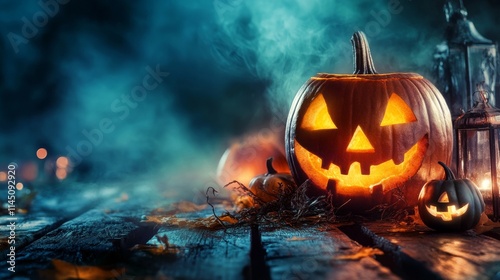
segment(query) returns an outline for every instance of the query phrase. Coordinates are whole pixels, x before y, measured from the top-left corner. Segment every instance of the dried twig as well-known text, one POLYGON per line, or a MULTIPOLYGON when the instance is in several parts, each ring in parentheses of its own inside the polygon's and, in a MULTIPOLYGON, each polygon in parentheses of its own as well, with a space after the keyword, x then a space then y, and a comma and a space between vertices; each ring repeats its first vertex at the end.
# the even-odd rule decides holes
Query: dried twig
POLYGON ((213 195, 215 198, 216 193, 218 193, 219 192, 212 187, 208 187, 206 191, 206 199, 207 203, 212 209, 213 214, 214 216, 220 224, 220 225, 226 229, 226 227, 222 221, 220 219, 215 212, 215 208, 210 202, 209 192, 211 189, 212 193, 212 197, 213 195))

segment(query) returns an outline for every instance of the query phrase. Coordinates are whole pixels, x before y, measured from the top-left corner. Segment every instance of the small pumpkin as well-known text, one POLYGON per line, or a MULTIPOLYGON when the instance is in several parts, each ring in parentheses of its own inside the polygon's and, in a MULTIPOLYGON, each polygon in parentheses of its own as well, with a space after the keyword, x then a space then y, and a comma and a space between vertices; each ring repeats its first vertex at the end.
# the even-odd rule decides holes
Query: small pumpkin
POLYGON ((476 185, 468 179, 456 179, 452 171, 442 162, 438 162, 445 170, 445 180, 431 180, 424 185, 420 193, 418 200, 418 209, 420 217, 427 226, 436 230, 447 231, 463 231, 473 228, 479 221, 484 210, 485 206, 482 195, 476 185))
POLYGON ((270 133, 250 133, 234 141, 221 157, 217 169, 217 178, 219 183, 223 185, 235 180, 247 186, 252 178, 258 175, 266 172, 266 168, 261 163, 270 157, 274 158, 274 168, 279 172, 289 172, 289 168, 285 156, 283 139, 284 135, 283 129, 279 129, 270 133))
POLYGON ((450 163, 452 154, 452 126, 450 112, 443 97, 433 84, 417 73, 396 73, 378 74, 375 69, 366 37, 362 32, 356 32, 351 40, 353 44, 355 70, 353 74, 319 74, 309 79, 299 90, 292 104, 286 125, 285 146, 288 163, 298 185, 309 179, 315 187, 316 193, 329 191, 338 205, 348 202, 342 209, 348 208, 355 211, 370 208, 391 197, 389 191, 404 186, 404 194, 409 207, 417 204, 418 193, 425 182, 442 174, 442 169, 435 163, 439 160, 450 163))
POLYGON ((266 162, 267 173, 256 177, 251 180, 249 187, 253 194, 261 200, 266 203, 274 201, 278 199, 278 195, 283 192, 288 188, 295 187, 295 183, 290 173, 279 173, 274 169, 272 163, 274 158, 268 158, 266 162))

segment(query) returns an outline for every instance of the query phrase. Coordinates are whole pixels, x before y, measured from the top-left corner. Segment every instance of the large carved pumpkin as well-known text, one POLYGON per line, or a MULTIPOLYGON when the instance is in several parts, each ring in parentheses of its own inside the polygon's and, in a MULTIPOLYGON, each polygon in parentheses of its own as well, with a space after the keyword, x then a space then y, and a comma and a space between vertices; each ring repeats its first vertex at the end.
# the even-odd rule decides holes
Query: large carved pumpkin
POLYGON ((415 73, 398 73, 378 74, 375 70, 366 38, 362 32, 356 32, 352 39, 355 63, 355 74, 320 74, 309 79, 298 92, 291 107, 287 122, 285 140, 288 164, 298 185, 309 178, 317 190, 323 191, 328 190, 332 192, 337 203, 350 202, 346 206, 352 209, 365 209, 389 199, 391 190, 400 187, 406 197, 406 206, 416 205, 418 194, 423 184, 430 179, 441 176, 443 172, 437 162, 441 161, 449 164, 452 152, 452 128, 450 112, 441 94, 429 81, 415 73))

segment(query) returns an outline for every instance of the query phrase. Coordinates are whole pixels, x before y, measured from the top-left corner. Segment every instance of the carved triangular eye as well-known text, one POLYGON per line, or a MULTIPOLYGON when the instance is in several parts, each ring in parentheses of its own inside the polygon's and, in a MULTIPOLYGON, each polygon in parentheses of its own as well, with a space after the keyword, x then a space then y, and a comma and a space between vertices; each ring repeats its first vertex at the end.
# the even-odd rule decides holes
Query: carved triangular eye
POLYGON ((324 98, 322 94, 319 94, 310 104, 305 113, 302 121, 301 126, 303 129, 310 130, 335 129, 337 129, 337 127, 332 120, 330 115, 328 112, 328 108, 324 98))
POLYGON ((389 99, 384 116, 381 123, 381 126, 387 126, 391 125, 408 123, 417 121, 417 120, 412 110, 401 97, 394 93, 393 92, 389 99))
POLYGON ((438 200, 439 203, 449 203, 449 198, 447 192, 443 192, 445 193, 442 193, 438 200))

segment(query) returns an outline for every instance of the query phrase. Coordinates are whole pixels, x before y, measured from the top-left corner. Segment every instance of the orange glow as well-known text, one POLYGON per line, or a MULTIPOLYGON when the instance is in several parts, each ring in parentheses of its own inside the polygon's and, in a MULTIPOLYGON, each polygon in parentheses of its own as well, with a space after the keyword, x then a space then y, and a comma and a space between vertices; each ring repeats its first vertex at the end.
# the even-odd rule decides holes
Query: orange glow
POLYGON ((428 139, 427 135, 420 140, 404 154, 404 161, 398 165, 394 164, 392 159, 377 165, 370 166, 370 174, 366 175, 361 174, 360 162, 353 162, 350 167, 348 174, 342 174, 338 166, 331 164, 328 170, 322 169, 321 166, 322 160, 317 156, 309 152, 296 141, 295 146, 296 154, 305 156, 298 156, 298 160, 300 165, 304 171, 316 186, 326 189, 329 179, 337 180, 338 192, 346 194, 353 193, 360 190, 360 188, 370 190, 374 185, 383 184, 383 191, 387 191, 395 187, 401 182, 413 176, 417 172, 421 165, 428 146, 428 139))
POLYGON ((346 149, 347 152, 358 153, 374 153, 375 151, 374 147, 372 145, 367 137, 359 125, 358 125, 346 149))
POLYGON ((306 113, 304 115, 301 125, 302 128, 308 130, 333 129, 337 129, 337 127, 332 120, 328 112, 328 108, 322 94, 319 94, 311 103, 307 109, 306 113))
POLYGON ((36 152, 36 156, 40 159, 45 159, 47 157, 48 153, 46 149, 44 148, 39 148, 36 152))
POLYGON ((56 177, 60 180, 62 180, 66 178, 67 177, 67 173, 66 169, 58 168, 56 171, 56 177))
POLYGON ((273 157, 273 167, 280 173, 289 173, 290 171, 285 157, 284 144, 283 140, 284 136, 284 131, 271 131, 265 128, 259 131, 237 139, 223 154, 219 162, 217 169, 217 182, 223 185, 235 180, 247 186, 249 185, 251 179, 258 175, 267 173, 266 165, 266 161, 269 157, 273 157))
POLYGON ((56 160, 56 165, 58 168, 62 168, 63 169, 68 167, 69 163, 69 161, 67 157, 62 156, 60 157, 56 160))
POLYGON ((36 179, 38 175, 38 166, 34 161, 26 163, 24 166, 23 165, 20 169, 21 176, 19 177, 25 181, 32 181, 36 179))
POLYGON ((481 182, 480 186, 478 187, 482 190, 491 190, 491 180, 489 179, 483 179, 481 182))
POLYGON ((391 125, 408 123, 417 121, 417 120, 412 110, 401 97, 394 93, 393 92, 389 99, 387 107, 382 121, 380 126, 387 126, 391 125))
POLYGON ((439 203, 449 203, 449 198, 447 192, 443 192, 445 193, 442 193, 438 200, 439 203))
POLYGON ((7 172, 3 171, 1 171, 0 174, 0 181, 2 182, 7 181, 7 172))
POLYGON ((458 217, 463 215, 467 212, 469 204, 469 203, 458 209, 457 210, 456 205, 447 206, 447 211, 438 211, 436 206, 432 205, 428 206, 426 205, 427 210, 431 215, 435 217, 440 218, 444 221, 452 221, 453 217, 458 217))
POLYGON ((19 182, 16 184, 16 189, 18 190, 22 190, 24 186, 23 183, 19 182))

